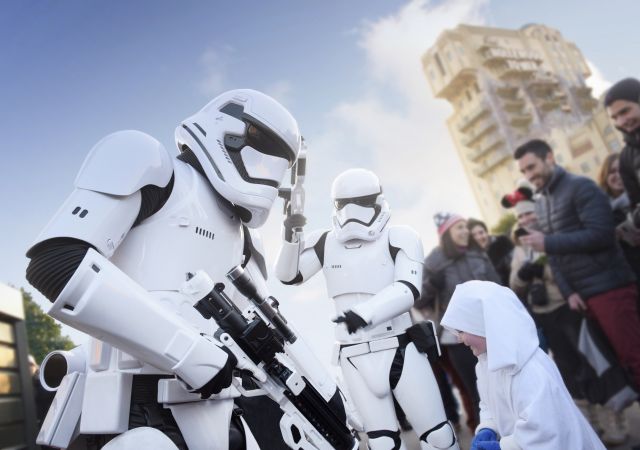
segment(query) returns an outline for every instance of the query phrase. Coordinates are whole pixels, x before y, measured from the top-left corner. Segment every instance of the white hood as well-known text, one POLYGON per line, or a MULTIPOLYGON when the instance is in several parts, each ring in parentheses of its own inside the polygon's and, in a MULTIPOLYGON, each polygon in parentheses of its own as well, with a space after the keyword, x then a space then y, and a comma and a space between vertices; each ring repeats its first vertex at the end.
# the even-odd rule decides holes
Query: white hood
POLYGON ((449 303, 441 322, 442 326, 453 331, 461 331, 485 337, 487 342, 487 364, 490 371, 505 369, 512 373, 517 373, 531 357, 538 347, 539 343, 536 327, 531 317, 515 294, 509 289, 492 282, 484 281, 470 281, 457 286, 449 303))

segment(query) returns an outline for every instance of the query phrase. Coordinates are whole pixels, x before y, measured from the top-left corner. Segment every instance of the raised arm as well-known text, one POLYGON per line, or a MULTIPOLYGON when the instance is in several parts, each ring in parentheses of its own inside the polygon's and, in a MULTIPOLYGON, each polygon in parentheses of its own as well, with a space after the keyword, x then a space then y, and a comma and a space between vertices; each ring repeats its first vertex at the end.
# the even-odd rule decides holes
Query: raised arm
POLYGON ((309 234, 304 241, 291 242, 284 240, 276 261, 275 270, 276 277, 283 283, 289 285, 297 285, 306 281, 322 269, 324 262, 324 249, 326 237, 329 232, 322 230, 317 230, 309 234))

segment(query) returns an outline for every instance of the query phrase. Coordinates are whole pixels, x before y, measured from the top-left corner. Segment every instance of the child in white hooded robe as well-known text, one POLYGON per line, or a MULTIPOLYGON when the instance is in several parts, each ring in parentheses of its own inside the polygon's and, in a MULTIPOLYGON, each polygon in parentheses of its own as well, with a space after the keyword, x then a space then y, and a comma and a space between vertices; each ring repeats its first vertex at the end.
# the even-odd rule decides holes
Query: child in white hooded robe
POLYGON ((471 449, 476 450, 606 450, 603 445, 570 396, 554 363, 541 349, 533 320, 517 297, 510 289, 485 281, 470 281, 457 286, 440 324, 458 335, 460 340, 471 347, 478 358, 476 368, 477 384, 480 397, 480 421, 471 449))

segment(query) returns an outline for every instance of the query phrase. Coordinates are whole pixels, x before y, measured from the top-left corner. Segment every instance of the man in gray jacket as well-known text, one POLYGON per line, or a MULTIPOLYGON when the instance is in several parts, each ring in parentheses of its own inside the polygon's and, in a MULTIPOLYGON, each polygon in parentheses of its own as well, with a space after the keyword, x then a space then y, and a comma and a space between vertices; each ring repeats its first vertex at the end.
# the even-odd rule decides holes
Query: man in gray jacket
POLYGON ((609 340, 620 362, 630 373, 636 384, 640 386, 640 320, 637 307, 637 291, 634 277, 615 239, 615 231, 612 213, 607 197, 592 180, 569 173, 556 164, 551 148, 545 141, 534 139, 517 148, 514 155, 524 176, 532 183, 540 195, 536 203, 536 211, 542 231, 528 230, 529 234, 521 238, 522 243, 548 255, 552 270, 560 276, 556 277, 560 290, 572 309, 588 311, 596 320, 609 340))

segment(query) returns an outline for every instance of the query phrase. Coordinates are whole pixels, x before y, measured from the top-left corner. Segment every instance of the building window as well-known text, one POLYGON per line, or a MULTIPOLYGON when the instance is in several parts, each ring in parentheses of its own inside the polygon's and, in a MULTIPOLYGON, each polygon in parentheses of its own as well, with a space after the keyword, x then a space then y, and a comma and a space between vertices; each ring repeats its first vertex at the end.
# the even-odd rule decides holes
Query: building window
POLYGON ((441 74, 441 76, 445 76, 446 74, 444 67, 438 53, 435 53, 434 56, 435 61, 436 59, 437 66, 441 74))
POLYGON ((573 139, 570 145, 570 149, 572 157, 576 158, 585 153, 586 153, 594 148, 593 144, 589 138, 580 137, 576 139, 573 139))
POLYGON ((608 145, 612 152, 616 152, 620 151, 621 147, 620 143, 616 140, 612 140, 608 142, 608 145))
POLYGON ((582 162, 580 166, 581 171, 586 174, 587 173, 589 173, 590 169, 588 162, 582 162))

